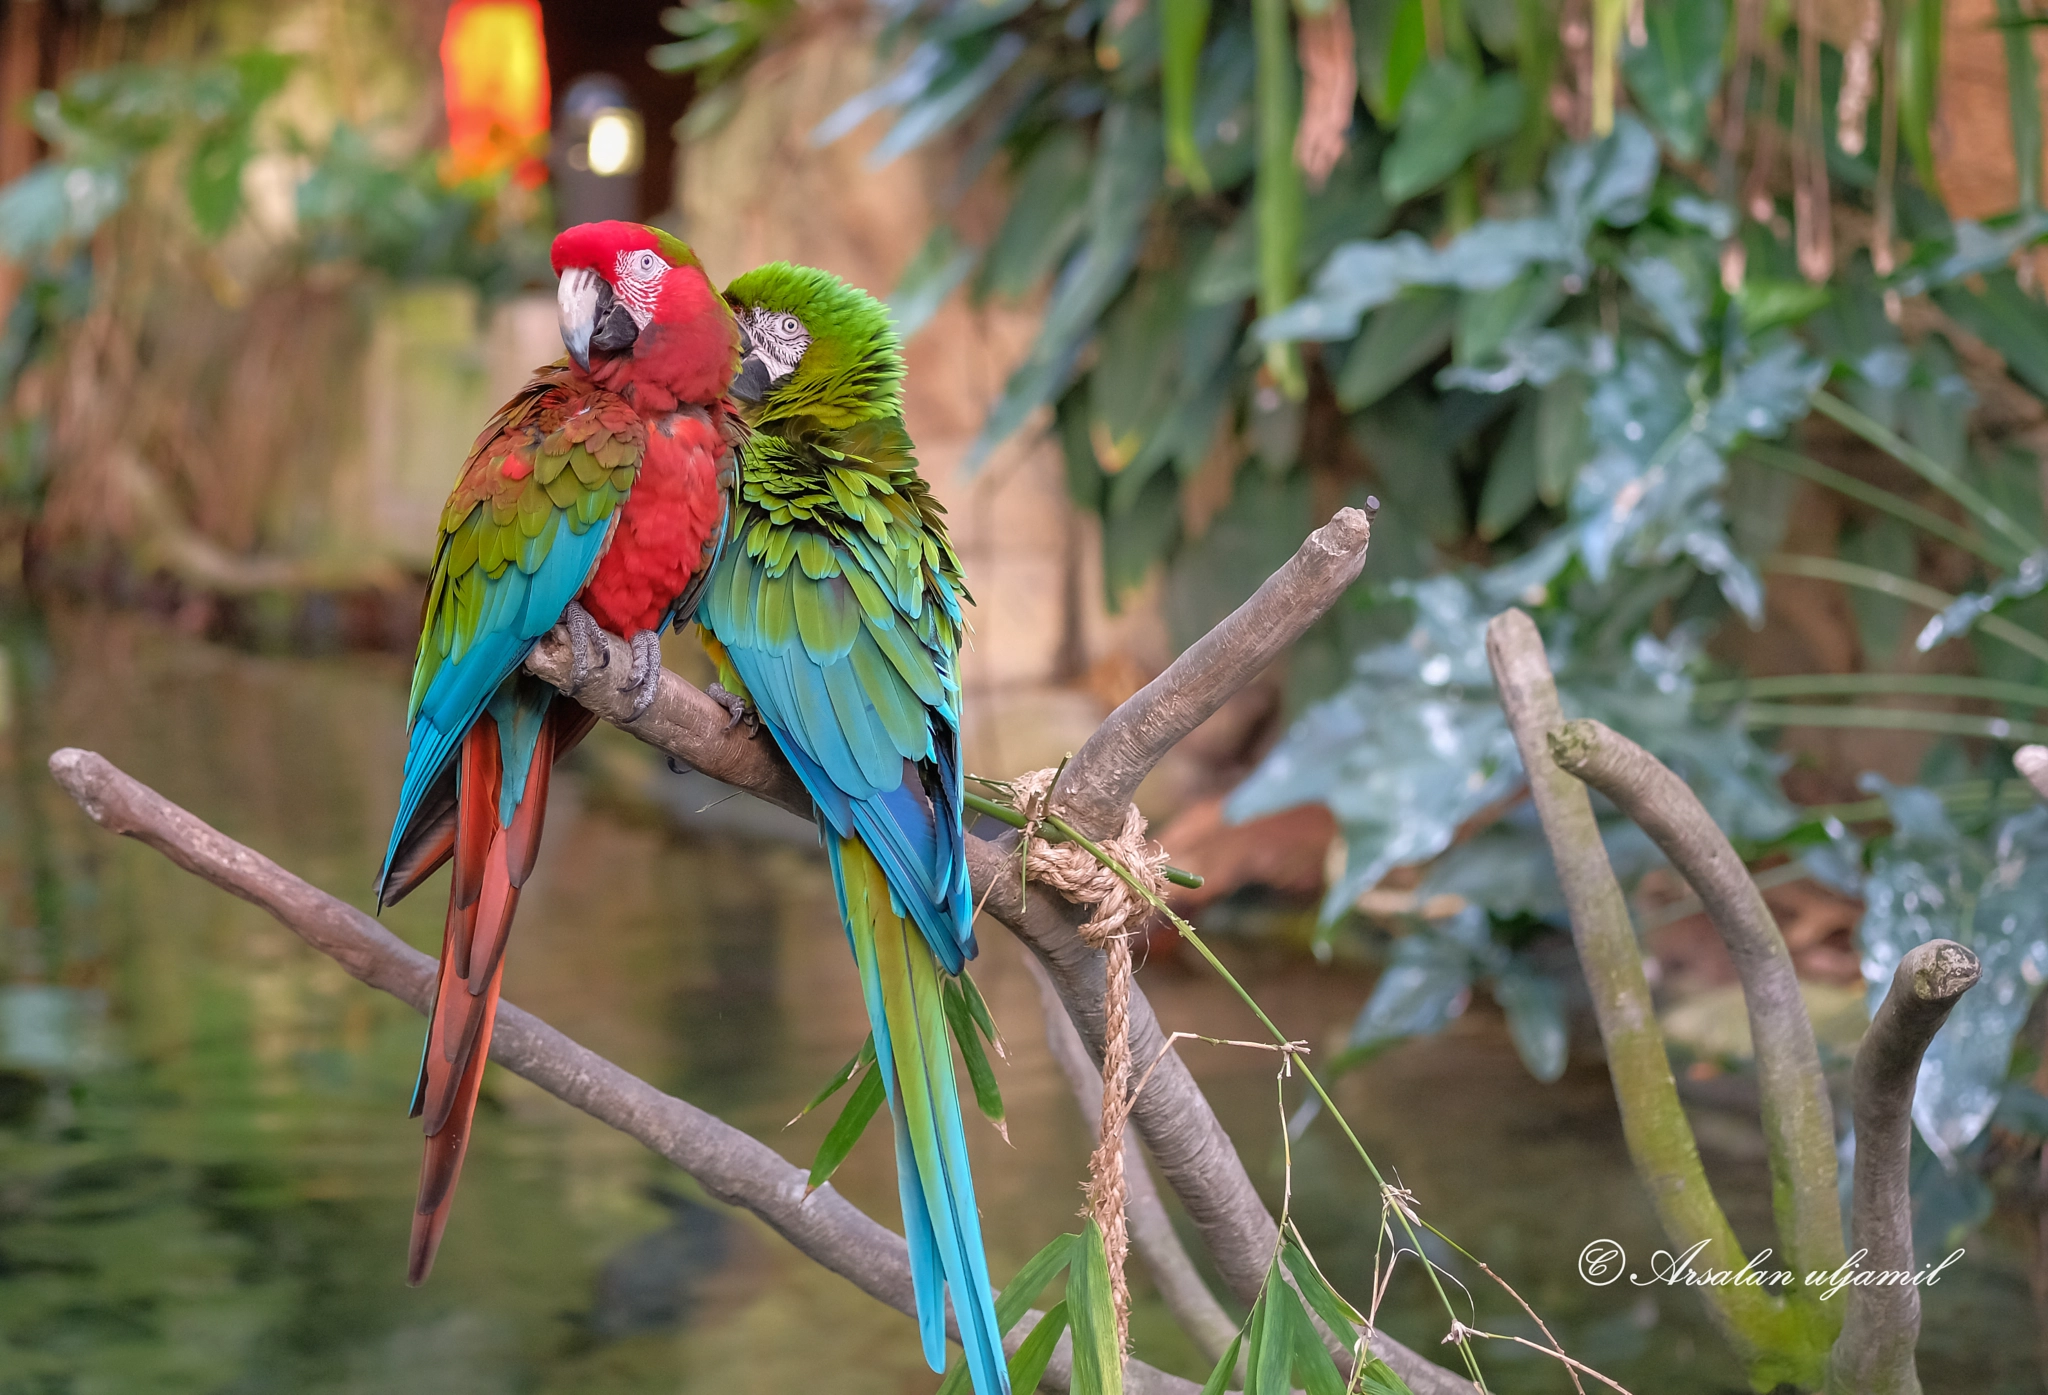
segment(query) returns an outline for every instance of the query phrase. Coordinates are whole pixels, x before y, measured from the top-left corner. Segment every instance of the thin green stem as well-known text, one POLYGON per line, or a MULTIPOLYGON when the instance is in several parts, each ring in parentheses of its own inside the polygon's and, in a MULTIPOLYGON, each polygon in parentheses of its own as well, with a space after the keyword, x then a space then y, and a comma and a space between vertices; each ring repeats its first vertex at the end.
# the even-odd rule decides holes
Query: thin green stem
POLYGON ((1743 448, 1744 457, 1763 465, 1816 483, 1897 518, 2003 569, 2014 560, 2009 551, 1998 549, 1943 516, 1881 488, 1786 448, 1754 441, 1743 448))
MULTIPOLYGON (((1803 576, 1879 592, 1939 612, 1956 598, 1931 586, 1881 570, 1837 559, 1780 553, 1766 560, 1764 569, 1785 574, 1803 576)), ((1976 629, 2048 664, 2048 640, 2032 633, 2002 616, 1987 614, 1977 619, 1976 629)))
POLYGON ((1814 727, 1917 731, 1952 735, 1983 737, 2012 742, 2048 741, 2048 725, 1968 714, 1867 707, 1780 703, 1751 703, 1745 711, 1745 724, 1754 727, 1810 726, 1814 727))
MULTIPOLYGON (((966 806, 978 813, 995 819, 1014 829, 1023 830, 1029 821, 1013 807, 970 792, 965 795, 966 806)), ((1195 873, 1169 865, 1161 869, 1166 879, 1184 888, 1197 889, 1204 885, 1204 878, 1195 873)), ((1051 837, 1046 841, 1065 841, 1064 837, 1051 837)))
MULTIPOLYGON (((1178 932, 1237 995, 1279 1045, 1286 1046, 1292 1042, 1208 946, 1192 925, 1182 918, 1116 858, 1057 815, 1048 815, 1042 825, 1084 848, 1173 924, 1178 932)), ((1325 1087, 1305 1061, 1297 1056, 1294 1062, 1384 1192, 1386 1180, 1325 1087)), ((1447 1313, 1457 1320, 1457 1314, 1434 1266, 1425 1260, 1424 1267, 1447 1313)), ((1459 1343, 1469 1374, 1483 1393, 1488 1388, 1469 1344, 1459 1343)), ((1413 1223, 1402 1208, 1395 1208, 1418 1255, 1426 1255, 1413 1223)))
POLYGON ((2042 537, 2024 528, 1956 472, 1856 408, 1823 390, 1811 398, 1814 408, 1863 439, 1897 459, 1952 498, 1987 527, 2012 542, 2023 555, 2042 547, 2042 537))
MULTIPOLYGON (((1986 806, 2017 811, 2032 806, 2038 798, 2023 780, 1997 782, 1978 780, 1937 787, 1933 791, 1947 808, 1974 811, 1986 806)), ((1846 824, 1889 821, 1889 805, 1882 797, 1864 800, 1828 805, 1803 806, 1800 813, 1816 818, 1834 818, 1846 824)))
POLYGON ((2037 709, 2048 708, 2048 687, 2001 680, 1942 674, 1850 673, 1779 676, 1741 679, 1699 684, 1694 690, 1696 699, 1707 702, 1801 697, 1887 695, 1947 697, 2008 703, 2037 709))

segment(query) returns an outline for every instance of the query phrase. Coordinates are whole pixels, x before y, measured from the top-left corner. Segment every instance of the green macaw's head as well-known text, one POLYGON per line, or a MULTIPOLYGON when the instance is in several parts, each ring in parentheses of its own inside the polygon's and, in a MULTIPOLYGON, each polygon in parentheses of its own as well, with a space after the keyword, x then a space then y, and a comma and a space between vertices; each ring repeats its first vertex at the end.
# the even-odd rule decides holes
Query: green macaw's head
POLYGON ((754 426, 809 417, 827 429, 844 429, 861 421, 900 416, 904 367, 899 339, 887 308, 873 296, 822 270, 777 261, 757 268, 734 280, 724 292, 740 324, 743 360, 731 391, 754 426))

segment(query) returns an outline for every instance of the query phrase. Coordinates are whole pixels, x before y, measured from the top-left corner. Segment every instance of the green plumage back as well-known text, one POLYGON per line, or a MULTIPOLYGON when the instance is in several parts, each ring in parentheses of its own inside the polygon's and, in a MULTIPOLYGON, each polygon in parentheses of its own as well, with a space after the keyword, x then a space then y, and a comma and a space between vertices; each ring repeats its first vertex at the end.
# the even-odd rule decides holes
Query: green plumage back
POLYGON ((886 307, 870 295, 821 270, 778 261, 759 267, 732 282, 724 292, 729 304, 797 315, 811 335, 811 344, 792 379, 775 387, 747 417, 759 429, 809 416, 828 429, 841 429, 865 420, 901 416, 904 369, 900 341, 886 307))

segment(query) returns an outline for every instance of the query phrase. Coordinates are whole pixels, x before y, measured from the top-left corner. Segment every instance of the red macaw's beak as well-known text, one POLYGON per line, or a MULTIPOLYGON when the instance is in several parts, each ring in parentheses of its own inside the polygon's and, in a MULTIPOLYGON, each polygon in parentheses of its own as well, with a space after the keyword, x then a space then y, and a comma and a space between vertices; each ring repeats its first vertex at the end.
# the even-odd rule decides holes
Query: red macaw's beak
POLYGON ((617 300, 609 283, 590 267, 572 266, 562 272, 558 285, 558 308, 559 326, 564 345, 579 370, 589 372, 591 349, 616 354, 630 349, 636 341, 639 328, 628 306, 617 300))

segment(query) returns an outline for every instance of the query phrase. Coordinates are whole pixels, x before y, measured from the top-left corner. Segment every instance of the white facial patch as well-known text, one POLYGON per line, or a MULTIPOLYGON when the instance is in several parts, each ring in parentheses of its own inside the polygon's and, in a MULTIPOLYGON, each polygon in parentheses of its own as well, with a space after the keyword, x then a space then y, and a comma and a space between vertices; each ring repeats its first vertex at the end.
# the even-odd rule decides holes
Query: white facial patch
POLYGON ((808 331, 799 319, 792 314, 756 307, 747 312, 747 330, 753 353, 769 371, 769 381, 776 384, 794 373, 811 341, 808 331))
POLYGON ((638 328, 644 330, 652 320, 663 277, 672 268, 657 252, 644 250, 622 251, 616 257, 613 279, 616 295, 627 307, 638 328))

